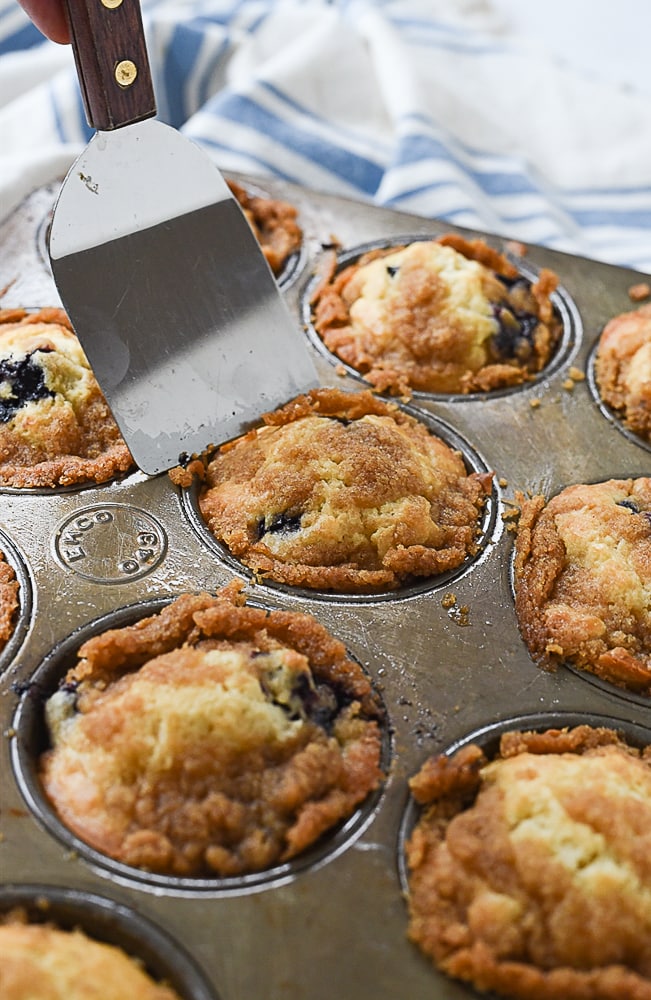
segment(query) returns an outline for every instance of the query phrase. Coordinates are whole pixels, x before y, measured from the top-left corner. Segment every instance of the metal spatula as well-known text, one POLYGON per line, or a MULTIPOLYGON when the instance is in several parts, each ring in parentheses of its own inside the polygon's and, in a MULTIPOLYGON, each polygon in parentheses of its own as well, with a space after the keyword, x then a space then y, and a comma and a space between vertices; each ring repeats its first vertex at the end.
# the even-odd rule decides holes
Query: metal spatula
POLYGON ((173 129, 153 119, 156 109, 138 0, 67 0, 76 65, 89 124, 98 130, 67 175, 56 203, 48 244, 53 275, 63 303, 133 457, 143 471, 152 475, 178 464, 184 457, 242 433, 261 413, 316 385, 317 377, 302 334, 290 316, 262 252, 244 216, 220 173, 199 147, 173 129))

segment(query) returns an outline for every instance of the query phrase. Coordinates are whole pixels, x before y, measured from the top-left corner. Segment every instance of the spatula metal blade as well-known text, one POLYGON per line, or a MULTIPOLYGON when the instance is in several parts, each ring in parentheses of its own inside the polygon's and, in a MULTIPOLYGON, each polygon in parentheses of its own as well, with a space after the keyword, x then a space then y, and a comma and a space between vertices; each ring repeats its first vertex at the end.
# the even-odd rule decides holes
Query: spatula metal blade
POLYGON ((64 306, 136 462, 149 475, 176 466, 183 457, 239 434, 264 411, 317 384, 317 376, 300 329, 291 318, 261 250, 246 219, 216 167, 200 148, 158 120, 139 0, 64 0, 87 120, 98 131, 66 177, 55 207, 48 244, 53 274, 64 306))
POLYGON ((68 174, 55 207, 49 244, 53 274, 63 303, 135 461, 149 475, 176 466, 185 453, 192 454, 241 433, 263 412, 316 385, 317 377, 302 334, 291 317, 254 234, 220 173, 200 148, 158 120, 149 119, 112 132, 98 132, 68 174))

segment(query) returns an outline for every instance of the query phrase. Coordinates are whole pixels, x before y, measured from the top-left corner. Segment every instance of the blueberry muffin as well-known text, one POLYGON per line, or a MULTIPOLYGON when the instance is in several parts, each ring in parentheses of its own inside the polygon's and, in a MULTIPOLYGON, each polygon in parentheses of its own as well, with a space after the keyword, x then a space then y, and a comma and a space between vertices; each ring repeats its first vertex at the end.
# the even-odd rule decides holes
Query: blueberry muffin
POLYGON ((0 654, 14 631, 16 617, 19 605, 19 585, 13 568, 7 561, 2 551, 0 549, 0 654))
POLYGON ((158 614, 91 639, 80 648, 77 661, 45 708, 52 745, 39 762, 44 791, 63 822, 89 846, 127 865, 174 876, 234 876, 260 871, 294 858, 350 814, 381 781, 382 707, 362 669, 347 656, 345 648, 309 615, 280 611, 268 612, 245 605, 239 580, 217 594, 182 595, 158 614))
POLYGON ((595 374, 601 397, 622 419, 626 426, 644 440, 651 442, 651 303, 616 317, 605 326, 599 341, 595 367, 595 374))
POLYGON ((65 314, 59 308, 30 313, 22 309, 0 310, 0 486, 21 487, 52 487, 93 482, 101 483, 131 469, 133 461, 65 314))
POLYGON ((492 479, 490 474, 468 473, 461 456, 414 418, 367 391, 358 394, 319 388, 264 417, 264 425, 220 449, 200 470, 204 478, 199 497, 200 511, 211 531, 233 554, 258 575, 285 584, 336 591, 361 592, 393 589, 413 577, 430 577, 458 567, 476 550, 481 514, 492 479))
POLYGON ((515 573, 516 609, 521 632, 533 658, 546 669, 565 661, 624 688, 651 695, 651 478, 640 478, 569 486, 548 502, 538 496, 523 502, 516 540, 515 573))
POLYGON ((477 745, 466 746, 452 756, 430 759, 410 782, 411 792, 423 809, 406 847, 409 876, 409 936, 444 973, 504 997, 539 1000, 651 1000, 651 752, 632 749, 610 729, 583 726, 542 732, 509 732, 502 737, 499 755, 489 761, 477 745))
POLYGON ((117 947, 91 939, 81 929, 63 930, 49 924, 36 924, 12 919, 0 926, 0 996, 5 1000, 98 1000, 124 1000, 129 997, 145 1000, 178 1000, 177 994, 169 987, 156 983, 138 963, 117 947))
POLYGON ((271 269, 276 276, 280 276, 289 258, 300 249, 302 241, 302 231, 297 221, 297 209, 286 201, 255 195, 230 179, 227 184, 240 205, 258 241, 271 269))
POLYGON ((377 389, 409 394, 412 390, 442 394, 482 392, 520 384, 536 375, 549 361, 559 341, 562 327, 549 298, 558 283, 555 274, 544 269, 532 285, 506 258, 480 240, 470 241, 451 234, 432 240, 423 240, 403 246, 373 251, 322 281, 313 298, 313 325, 327 347, 342 360, 358 371, 377 389))

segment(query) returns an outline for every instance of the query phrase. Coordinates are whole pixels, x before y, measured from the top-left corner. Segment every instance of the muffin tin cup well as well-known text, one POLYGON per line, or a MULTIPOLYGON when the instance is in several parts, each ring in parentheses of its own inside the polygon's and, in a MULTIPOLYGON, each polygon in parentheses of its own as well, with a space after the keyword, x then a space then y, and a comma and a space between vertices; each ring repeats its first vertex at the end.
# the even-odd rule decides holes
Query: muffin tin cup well
POLYGON ((75 484, 54 486, 24 487, 18 487, 0 484, 0 495, 44 497, 61 496, 80 494, 96 490, 106 489, 114 485, 127 487, 133 484, 146 481, 146 475, 139 470, 134 469, 123 475, 113 477, 101 482, 90 480, 75 484))
MULTIPOLYGON (((149 872, 117 861, 90 846, 72 832, 59 818, 44 792, 38 773, 38 758, 50 746, 44 715, 44 702, 57 690, 58 684, 76 661, 76 652, 85 641, 109 629, 123 628, 160 611, 170 600, 160 599, 128 607, 100 618, 70 635, 54 649, 35 672, 30 682, 19 687, 20 699, 12 724, 12 763, 18 785, 30 810, 43 827, 68 849, 95 868, 110 874, 121 883, 139 884, 155 891, 179 895, 206 894, 217 896, 246 893, 272 887, 294 880, 303 872, 320 867, 347 850, 372 822, 382 800, 383 788, 378 786, 347 818, 322 835, 316 843, 292 860, 261 871, 230 877, 215 875, 180 877, 149 872)), ((391 757, 391 732, 387 714, 383 722, 383 736, 380 766, 384 774, 389 773, 391 757)), ((261 607, 260 603, 249 601, 250 606, 261 607)))
MULTIPOLYGON (((600 340, 597 338, 588 356, 586 370, 586 377, 589 389, 597 407, 605 419, 611 423, 630 442, 651 454, 651 441, 646 441, 627 427, 621 416, 602 400, 596 376, 596 362, 600 340)), ((644 463, 648 475, 648 467, 651 463, 641 458, 641 467, 644 463)))
POLYGON ((4 554, 5 560, 12 568, 19 586, 18 597, 19 605, 16 614, 13 632, 4 646, 0 650, 0 673, 11 664, 27 635, 33 611, 33 585, 28 569, 19 551, 8 536, 0 530, 0 551, 4 554))
MULTIPOLYGON (((529 715, 514 716, 495 723, 490 723, 463 736, 440 751, 450 757, 464 747, 473 744, 479 746, 489 760, 498 752, 500 740, 505 733, 519 730, 524 731, 543 732, 549 729, 562 729, 585 725, 595 728, 602 727, 614 730, 632 747, 639 749, 651 744, 651 718, 648 726, 618 717, 597 715, 587 712, 542 712, 529 715)), ((423 811, 412 797, 408 795, 399 831, 397 850, 397 864, 401 887, 406 898, 409 893, 409 874, 406 859, 406 845, 423 811)))
MULTIPOLYGON (((647 712, 651 712, 651 695, 641 694, 600 677, 588 670, 579 667, 569 661, 561 661, 557 666, 558 670, 567 671, 582 682, 587 684, 612 699, 629 702, 641 710, 643 717, 647 712)), ((515 577, 515 548, 511 555, 509 573, 511 596, 514 603, 516 590, 515 577)), ((628 477, 620 476, 616 478, 636 478, 645 474, 640 468, 639 472, 634 472, 628 477)), ((564 486, 574 485, 568 483, 564 486)), ((651 713, 649 717, 651 723, 651 713)), ((545 669, 541 667, 537 669, 545 669)))
MULTIPOLYGON (((431 577, 414 578, 394 590, 363 593, 353 593, 296 587, 276 581, 269 577, 259 577, 231 553, 227 546, 212 534, 201 513, 199 502, 200 485, 195 482, 192 486, 180 489, 180 503, 187 521, 203 545, 236 574, 255 581, 256 589, 275 591, 288 597, 332 603, 355 604, 392 602, 447 587, 465 573, 484 556, 486 545, 497 540, 503 526, 498 516, 499 501, 496 481, 486 500, 478 526, 477 551, 454 569, 431 577)), ((462 456, 468 474, 492 472, 480 453, 449 423, 409 405, 399 404, 402 410, 426 426, 433 435, 439 438, 462 456)))
POLYGON ((141 963, 152 978, 173 988, 182 1000, 220 1000, 218 995, 198 965, 174 938, 133 909, 108 898, 71 889, 39 884, 10 884, 0 886, 0 915, 5 916, 15 910, 20 910, 29 923, 49 923, 61 930, 69 931, 79 928, 94 940, 120 948, 127 954, 141 963))
MULTIPOLYGON (((536 387, 543 381, 571 361, 582 335, 582 325, 580 312, 566 288, 560 283, 550 298, 562 325, 562 331, 556 350, 543 370, 521 384, 497 389, 487 392, 451 393, 438 393, 413 390, 413 400, 443 400, 447 402, 464 402, 507 397, 536 387)), ((368 385, 368 381, 361 372, 329 350, 314 326, 312 319, 312 299, 321 281, 318 275, 309 281, 303 289, 300 306, 304 329, 313 346, 337 368, 342 368, 354 379, 368 385)), ((336 274, 351 265, 368 252, 406 245, 432 238, 428 235, 410 233, 350 247, 337 254, 336 274)), ((522 276, 532 282, 538 278, 538 272, 526 262, 510 255, 511 262, 518 270, 522 276)))

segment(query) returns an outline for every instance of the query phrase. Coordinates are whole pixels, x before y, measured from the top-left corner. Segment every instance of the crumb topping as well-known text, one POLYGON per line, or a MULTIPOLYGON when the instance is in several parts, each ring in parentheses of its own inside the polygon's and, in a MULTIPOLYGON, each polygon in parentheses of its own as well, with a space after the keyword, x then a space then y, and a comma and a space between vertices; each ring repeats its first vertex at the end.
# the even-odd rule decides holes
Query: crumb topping
POLYGON ((561 334, 549 297, 558 281, 550 271, 544 271, 532 286, 504 257, 481 241, 466 241, 451 234, 432 241, 418 241, 407 246, 371 252, 322 283, 314 298, 314 325, 329 349, 365 376, 378 390, 390 389, 402 395, 415 390, 444 393, 484 391, 520 383, 545 367, 561 334))
POLYGON ((310 616, 289 612, 268 612, 244 606, 239 583, 217 594, 183 595, 157 615, 90 640, 80 649, 78 666, 69 671, 60 690, 49 699, 46 714, 53 747, 40 760, 44 789, 64 822, 84 841, 106 854, 129 865, 173 875, 237 875, 261 870, 294 857, 354 810, 380 782, 382 707, 362 670, 347 657, 344 647, 310 616))
POLYGON ((12 921, 0 924, 0 949, 2 956, 0 967, 0 994, 4 1000, 92 1000, 101 994, 103 1000, 122 1000, 129 996, 144 1000, 180 1000, 170 987, 154 981, 137 960, 129 956, 118 947, 89 938, 81 929, 63 930, 52 925, 12 921))
POLYGON ((647 1000, 651 995, 651 867, 643 842, 651 821, 651 757, 626 745, 614 731, 585 726, 545 733, 507 733, 498 757, 489 761, 478 747, 466 746, 451 758, 432 758, 410 784, 419 801, 426 806, 406 847, 410 873, 410 937, 448 974, 509 997, 581 1000, 587 996, 613 1000, 626 996, 647 1000))
POLYGON ((601 395, 605 402, 612 407, 630 429, 647 441, 651 441, 651 303, 634 311, 622 314, 611 320, 604 329, 599 342, 595 368, 595 374, 601 395))
POLYGON ((265 417, 264 426, 227 445, 208 460, 198 502, 210 530, 253 570, 280 582, 318 588, 357 591, 393 588, 411 576, 429 576, 457 567, 475 550, 481 513, 493 477, 466 471, 462 457, 415 419, 367 392, 353 394, 332 390, 316 390, 265 417))
POLYGON ((571 485, 547 503, 541 496, 524 501, 518 529, 515 566, 516 608, 522 634, 534 659, 545 668, 566 660, 620 686, 644 693, 651 693, 651 478, 571 485))

